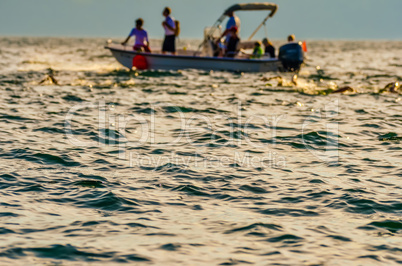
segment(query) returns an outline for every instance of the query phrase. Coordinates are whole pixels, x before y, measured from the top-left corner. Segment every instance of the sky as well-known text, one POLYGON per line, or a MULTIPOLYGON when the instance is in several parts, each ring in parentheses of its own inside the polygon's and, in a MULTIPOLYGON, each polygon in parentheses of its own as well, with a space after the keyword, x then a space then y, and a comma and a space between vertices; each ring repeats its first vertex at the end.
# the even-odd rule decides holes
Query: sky
MULTIPOLYGON (((259 1, 197 0, 51 0, 0 0, 0 36, 37 36, 60 37, 90 37, 125 38, 134 25, 134 20, 140 17, 145 21, 144 27, 151 38, 163 38, 163 32, 161 24, 163 18, 161 14, 164 7, 168 6, 172 8, 172 14, 181 24, 181 38, 202 38, 204 27, 212 25, 228 6, 238 3, 259 1)), ((324 40, 333 39, 350 40, 371 39, 402 40, 402 0, 271 0, 280 7, 275 15, 267 21, 267 34, 270 39, 284 39, 290 34, 295 34, 298 39, 307 39, 324 40)), ((241 37, 246 38, 267 15, 267 11, 241 12, 236 13, 241 20, 241 37)), ((263 27, 256 37, 265 37, 265 32, 263 27)))

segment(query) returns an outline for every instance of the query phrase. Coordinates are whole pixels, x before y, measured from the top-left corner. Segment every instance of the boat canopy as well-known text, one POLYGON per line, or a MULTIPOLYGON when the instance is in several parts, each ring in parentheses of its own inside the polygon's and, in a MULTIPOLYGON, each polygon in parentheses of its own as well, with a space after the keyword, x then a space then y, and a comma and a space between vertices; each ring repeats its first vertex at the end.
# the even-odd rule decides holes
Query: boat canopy
POLYGON ((271 10, 270 17, 272 17, 275 13, 278 7, 276 4, 272 3, 266 3, 252 3, 236 4, 230 7, 225 11, 223 15, 228 15, 229 13, 241 10, 246 10, 250 11, 257 10, 271 10))
POLYGON ((264 3, 250 3, 236 4, 231 6, 227 9, 225 11, 209 30, 207 34, 205 34, 203 42, 199 45, 199 50, 202 46, 202 45, 206 43, 207 39, 211 37, 216 30, 217 30, 219 25, 223 22, 228 15, 233 12, 242 10, 245 11, 250 11, 269 10, 271 11, 268 15, 263 21, 251 35, 248 39, 249 40, 253 39, 252 38, 261 27, 263 25, 264 25, 268 18, 272 17, 276 12, 278 8, 277 4, 271 3, 266 2, 264 3))

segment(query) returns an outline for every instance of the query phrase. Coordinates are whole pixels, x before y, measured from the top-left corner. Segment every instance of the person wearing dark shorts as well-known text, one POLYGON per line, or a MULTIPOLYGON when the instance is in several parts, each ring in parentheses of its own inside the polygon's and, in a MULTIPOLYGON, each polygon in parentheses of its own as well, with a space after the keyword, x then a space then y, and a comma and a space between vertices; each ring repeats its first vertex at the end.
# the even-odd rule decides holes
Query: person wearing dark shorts
POLYGON ((175 46, 175 35, 166 35, 163 43, 162 50, 163 53, 167 52, 171 52, 171 53, 175 54, 176 51, 175 46))
POLYGON ((176 24, 174 20, 170 15, 172 10, 168 7, 166 7, 163 11, 162 15, 166 18, 165 19, 162 23, 162 25, 165 31, 165 38, 162 47, 162 52, 164 55, 167 51, 173 54, 176 54, 175 44, 176 32, 176 24))

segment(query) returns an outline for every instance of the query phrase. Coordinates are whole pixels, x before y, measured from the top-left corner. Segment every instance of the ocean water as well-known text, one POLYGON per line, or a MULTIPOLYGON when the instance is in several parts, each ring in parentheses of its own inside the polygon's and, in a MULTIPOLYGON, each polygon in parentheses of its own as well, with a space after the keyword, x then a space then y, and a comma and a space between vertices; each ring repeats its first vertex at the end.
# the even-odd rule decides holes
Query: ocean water
MULTIPOLYGON (((104 47, 105 39, 24 38, 1 37, 0 46, 0 265, 116 265, 120 264, 199 265, 402 265, 402 95, 389 89, 402 81, 402 41, 308 41, 307 61, 297 79, 290 74, 210 72, 194 70, 170 71, 129 71, 121 67, 104 47), (341 88, 346 88, 343 93, 332 93, 341 88)), ((195 47, 198 42, 182 40, 180 46, 195 47)))

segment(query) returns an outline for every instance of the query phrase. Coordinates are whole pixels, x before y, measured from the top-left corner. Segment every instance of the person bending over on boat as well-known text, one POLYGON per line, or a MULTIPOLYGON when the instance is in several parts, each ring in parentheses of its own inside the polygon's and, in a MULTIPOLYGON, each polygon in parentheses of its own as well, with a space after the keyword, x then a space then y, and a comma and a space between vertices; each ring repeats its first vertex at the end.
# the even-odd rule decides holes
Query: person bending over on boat
POLYGON ((263 54, 268 55, 269 55, 271 59, 272 58, 275 58, 275 47, 273 45, 271 41, 266 38, 265 37, 262 41, 263 45, 264 43, 265 49, 265 53, 263 54))
POLYGON ((149 43, 148 36, 147 32, 142 28, 144 22, 142 18, 138 18, 135 22, 136 24, 135 28, 133 28, 128 36, 128 37, 120 44, 125 45, 132 36, 135 37, 135 43, 133 47, 133 49, 137 51, 141 51, 145 50, 145 51, 150 53, 151 51, 149 47, 149 43))
POLYGON ((175 43, 176 31, 176 24, 174 18, 170 17, 171 11, 170 7, 165 7, 162 14, 165 18, 165 19, 162 23, 162 25, 165 31, 165 36, 164 41, 162 47, 162 53, 164 54, 167 52, 171 52, 174 56, 176 53, 175 43))
POLYGON ((238 30, 236 26, 234 26, 229 29, 224 31, 220 38, 217 39, 215 44, 216 48, 216 51, 214 52, 214 56, 219 57, 234 57, 239 51, 239 47, 240 39, 237 33, 238 30), (222 40, 223 37, 225 37, 225 41, 223 43, 222 40))
POLYGON ((250 59, 256 59, 261 58, 264 53, 264 52, 261 46, 262 46, 261 42, 258 41, 254 43, 254 47, 251 57, 250 55, 250 59))
POLYGON ((237 27, 236 26, 232 26, 227 32, 227 33, 229 36, 230 37, 226 36, 225 51, 224 56, 227 57, 234 57, 238 54, 239 50, 239 47, 240 39, 237 33, 238 31, 237 27))

